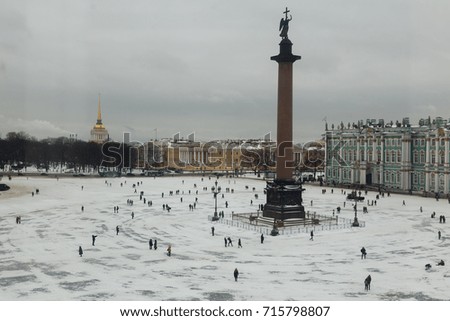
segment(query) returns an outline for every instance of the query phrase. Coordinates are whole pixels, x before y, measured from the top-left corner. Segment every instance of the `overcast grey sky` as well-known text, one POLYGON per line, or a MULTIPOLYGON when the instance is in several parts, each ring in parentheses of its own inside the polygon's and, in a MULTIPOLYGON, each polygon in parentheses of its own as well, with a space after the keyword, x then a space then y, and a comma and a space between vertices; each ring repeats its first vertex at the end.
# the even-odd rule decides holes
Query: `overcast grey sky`
POLYGON ((148 140, 156 137, 168 137, 179 131, 185 137, 195 131, 197 139, 236 138, 258 138, 276 130, 277 64, 269 59, 277 53, 280 40, 278 26, 286 5, 293 17, 289 31, 294 53, 303 57, 294 64, 294 138, 297 143, 319 138, 323 131, 325 116, 329 124, 371 118, 395 121, 409 116, 414 123, 428 116, 450 118, 450 5, 449 1, 389 0, 298 0, 294 1, 238 0, 73 0, 0 0, 0 132, 3 138, 9 131, 23 130, 39 138, 76 133, 81 139, 88 139, 90 130, 96 121, 98 92, 102 98, 103 121, 114 140, 120 140, 123 132, 130 132, 134 140, 148 140))

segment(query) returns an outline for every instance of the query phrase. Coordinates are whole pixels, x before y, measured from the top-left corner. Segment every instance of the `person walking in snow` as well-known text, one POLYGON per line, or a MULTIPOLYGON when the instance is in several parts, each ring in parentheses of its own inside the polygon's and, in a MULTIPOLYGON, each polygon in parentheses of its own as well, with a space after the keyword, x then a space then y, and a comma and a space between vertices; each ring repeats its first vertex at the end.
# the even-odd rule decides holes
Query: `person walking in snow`
POLYGON ((313 230, 311 230, 310 235, 310 240, 313 240, 314 235, 313 230))
POLYGON ((119 233, 119 226, 116 226, 116 235, 120 234, 119 233))
POLYGON ((234 247, 233 246, 232 241, 230 237, 227 238, 228 242, 228 246, 234 247))
POLYGON ((211 231, 213 237, 214 235, 215 230, 214 226, 212 228, 211 226, 211 231))
POLYGON ((441 237, 441 231, 438 231, 438 238, 440 241, 441 237))
POLYGON ((366 250, 363 246, 360 251, 361 251, 361 259, 365 259, 366 258, 366 254, 367 254, 366 250))
POLYGON ((170 258, 171 254, 171 245, 169 245, 167 249, 167 254, 170 258))
POLYGON ((235 281, 237 282, 239 274, 239 272, 237 268, 236 267, 233 274, 234 274, 235 281))
POLYGON ((260 237, 261 244, 263 244, 264 240, 264 237, 263 232, 260 237))
POLYGON ((149 239, 149 249, 151 250, 153 247, 153 240, 151 239, 149 239))
POLYGON ((227 243, 228 245, 226 237, 224 237, 225 248, 226 246, 227 248, 227 243))
POLYGON ((79 250, 78 251, 81 258, 83 254, 83 250, 81 246, 79 246, 79 250))
POLYGON ((95 246, 95 242, 97 235, 92 235, 92 246, 95 246))
POLYGON ((154 243, 154 250, 157 250, 157 241, 155 238, 154 243))
POLYGON ((371 277, 369 274, 367 278, 366 278, 364 282, 365 286, 365 290, 368 291, 370 290, 371 278, 371 277))
POLYGON ((240 237, 238 240, 238 248, 242 248, 242 245, 240 237))

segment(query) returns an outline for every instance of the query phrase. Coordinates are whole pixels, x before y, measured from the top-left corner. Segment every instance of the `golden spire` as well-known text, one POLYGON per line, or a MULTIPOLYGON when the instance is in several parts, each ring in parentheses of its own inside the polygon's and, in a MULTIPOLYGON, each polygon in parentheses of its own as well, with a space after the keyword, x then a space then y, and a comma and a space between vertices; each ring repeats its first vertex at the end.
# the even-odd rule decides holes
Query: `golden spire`
POLYGON ((98 94, 98 111, 97 124, 101 124, 102 123, 101 118, 101 109, 100 94, 98 94))
POLYGON ((98 113, 96 125, 93 127, 98 128, 104 128, 104 125, 102 124, 101 109, 100 94, 99 92, 98 99, 98 113))

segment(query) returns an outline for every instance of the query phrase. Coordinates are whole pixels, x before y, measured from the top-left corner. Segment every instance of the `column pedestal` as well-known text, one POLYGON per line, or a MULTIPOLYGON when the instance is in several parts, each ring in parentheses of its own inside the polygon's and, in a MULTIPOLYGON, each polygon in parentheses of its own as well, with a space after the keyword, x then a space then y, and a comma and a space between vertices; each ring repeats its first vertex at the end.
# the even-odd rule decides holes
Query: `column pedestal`
POLYGON ((276 180, 273 182, 269 182, 266 188, 267 198, 267 202, 264 207, 263 216, 273 218, 277 220, 283 220, 293 218, 305 218, 305 212, 304 207, 302 204, 302 191, 304 191, 300 183, 289 181, 284 181, 276 180))

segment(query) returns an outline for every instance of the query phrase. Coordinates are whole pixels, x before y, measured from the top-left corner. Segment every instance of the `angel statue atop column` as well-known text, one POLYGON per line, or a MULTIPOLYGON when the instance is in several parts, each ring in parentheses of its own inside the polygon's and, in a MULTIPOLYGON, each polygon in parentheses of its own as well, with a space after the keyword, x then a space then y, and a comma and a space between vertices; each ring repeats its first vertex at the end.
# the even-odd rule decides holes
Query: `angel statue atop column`
POLYGON ((280 36, 283 39, 287 39, 288 37, 289 21, 293 20, 291 14, 289 19, 287 13, 290 12, 286 6, 285 17, 281 19, 279 29, 281 31, 280 36))

